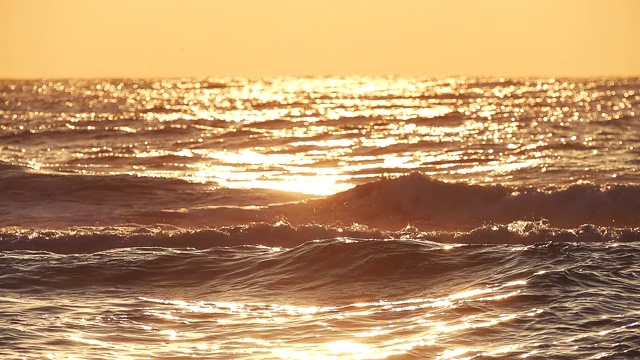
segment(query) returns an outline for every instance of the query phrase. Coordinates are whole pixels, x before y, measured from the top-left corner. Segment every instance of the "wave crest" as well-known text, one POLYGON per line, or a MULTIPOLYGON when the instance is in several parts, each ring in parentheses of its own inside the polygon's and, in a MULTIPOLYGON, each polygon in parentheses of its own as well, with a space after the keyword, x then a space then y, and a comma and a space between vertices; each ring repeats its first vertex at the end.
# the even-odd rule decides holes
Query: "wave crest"
POLYGON ((309 201, 305 207, 299 205, 285 214, 299 222, 311 219, 318 222, 347 224, 355 222, 366 224, 373 227, 392 229, 402 227, 408 224, 424 229, 459 230, 468 230, 488 224, 506 224, 516 221, 536 221, 545 220, 555 227, 573 228, 588 223, 603 226, 615 226, 619 227, 640 226, 640 186, 615 185, 604 188, 589 184, 578 184, 565 189, 548 190, 533 188, 516 189, 503 186, 484 186, 461 183, 448 183, 435 180, 420 174, 415 173, 407 176, 365 184, 325 199, 309 201))
POLYGON ((51 175, 39 174, 0 164, 0 186, 3 190, 0 206, 0 226, 10 226, 40 228, 67 228, 75 226, 115 226, 128 223, 149 225, 168 224, 185 228, 218 228, 262 222, 273 223, 284 220, 293 225, 300 226, 315 224, 326 227, 343 228, 357 224, 388 231, 397 231, 409 225, 424 231, 468 231, 488 225, 508 224, 519 221, 547 221, 550 226, 570 229, 586 224, 619 228, 640 226, 640 185, 613 185, 602 187, 591 184, 577 184, 564 189, 514 188, 499 185, 491 186, 442 182, 417 173, 392 179, 384 179, 364 184, 329 197, 312 199, 298 194, 279 192, 270 190, 214 188, 209 184, 195 184, 180 180, 119 176, 51 175))
POLYGON ((59 253, 89 253, 122 248, 147 247, 172 248, 189 248, 204 249, 216 247, 230 247, 252 245, 272 247, 291 248, 308 242, 331 239, 378 240, 413 240, 452 244, 530 244, 546 242, 606 242, 610 241, 631 242, 640 241, 640 228, 611 228, 592 225, 585 225, 571 229, 552 228, 547 223, 518 221, 509 224, 484 226, 465 232, 429 231, 425 232, 411 227, 398 231, 383 231, 359 225, 344 228, 315 225, 294 226, 283 222, 274 224, 258 223, 247 225, 195 230, 190 230, 167 226, 154 226, 148 227, 133 225, 101 228, 91 227, 73 228, 62 230, 44 230, 8 228, 0 230, 0 251, 17 250, 44 251, 59 253))

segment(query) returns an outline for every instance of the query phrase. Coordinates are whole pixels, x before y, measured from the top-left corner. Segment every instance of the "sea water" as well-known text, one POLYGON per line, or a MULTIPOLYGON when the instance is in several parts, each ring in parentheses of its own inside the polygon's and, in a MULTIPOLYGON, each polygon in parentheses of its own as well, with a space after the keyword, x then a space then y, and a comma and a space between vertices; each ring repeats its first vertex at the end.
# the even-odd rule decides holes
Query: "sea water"
POLYGON ((292 77, 257 79, 227 78, 155 80, 0 80, 0 357, 8 359, 507 359, 640 359, 640 108, 640 78, 557 79, 346 77, 292 77))

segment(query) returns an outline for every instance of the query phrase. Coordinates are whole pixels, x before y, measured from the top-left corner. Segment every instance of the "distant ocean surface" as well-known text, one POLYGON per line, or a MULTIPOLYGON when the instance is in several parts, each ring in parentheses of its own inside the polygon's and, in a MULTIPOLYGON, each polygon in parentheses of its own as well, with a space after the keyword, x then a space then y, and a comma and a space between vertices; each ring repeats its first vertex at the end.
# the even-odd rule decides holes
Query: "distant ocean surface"
POLYGON ((0 80, 0 359, 640 359, 640 78, 556 79, 345 77, 288 77, 256 80, 229 78, 190 80, 0 80))

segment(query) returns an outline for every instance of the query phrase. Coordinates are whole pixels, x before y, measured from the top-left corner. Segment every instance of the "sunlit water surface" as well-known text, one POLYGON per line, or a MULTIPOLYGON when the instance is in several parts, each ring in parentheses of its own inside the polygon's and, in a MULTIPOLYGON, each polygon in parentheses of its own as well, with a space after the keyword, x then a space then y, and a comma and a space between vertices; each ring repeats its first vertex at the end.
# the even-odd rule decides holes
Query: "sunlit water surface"
POLYGON ((265 79, 0 81, 0 357, 4 359, 559 359, 640 359, 640 171, 640 79, 431 79, 387 77, 293 78, 265 79), (310 195, 337 194, 310 201, 310 195))
POLYGON ((450 246, 434 243, 410 241, 360 241, 344 239, 307 244, 291 250, 252 247, 205 250, 130 249, 87 255, 56 255, 48 253, 7 252, 0 257, 4 268, 20 269, 2 279, 7 289, 0 300, 5 310, 1 319, 3 348, 0 353, 5 358, 88 358, 123 359, 191 357, 213 359, 406 359, 410 358, 463 359, 634 358, 639 356, 640 294, 637 290, 639 251, 637 244, 613 243, 605 246, 581 244, 543 244, 531 246, 472 245, 450 246))
POLYGON ((463 180, 469 182, 538 185, 563 185, 581 180, 601 182, 637 182, 639 149, 637 115, 640 111, 640 81, 636 79, 596 79, 592 80, 538 79, 523 80, 463 78, 433 79, 381 77, 351 77, 343 78, 280 78, 257 80, 231 79, 141 81, 121 80, 98 81, 16 81, 0 83, 0 110, 5 115, 0 122, 0 159, 49 172, 63 171, 90 174, 124 174, 185 179, 233 187, 268 188, 324 195, 344 190, 377 176, 419 171, 442 180, 463 180))

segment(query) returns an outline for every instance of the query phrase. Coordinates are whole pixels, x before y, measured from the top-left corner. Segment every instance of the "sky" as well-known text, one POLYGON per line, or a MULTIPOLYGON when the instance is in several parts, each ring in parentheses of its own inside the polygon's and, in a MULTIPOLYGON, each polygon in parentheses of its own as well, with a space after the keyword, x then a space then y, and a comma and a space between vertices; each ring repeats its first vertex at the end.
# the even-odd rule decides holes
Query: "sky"
POLYGON ((305 0, 0 0, 0 35, 3 43, 0 54, 0 78, 191 77, 216 77, 239 76, 253 78, 272 76, 340 75, 475 76, 538 77, 640 76, 640 0, 305 0))

